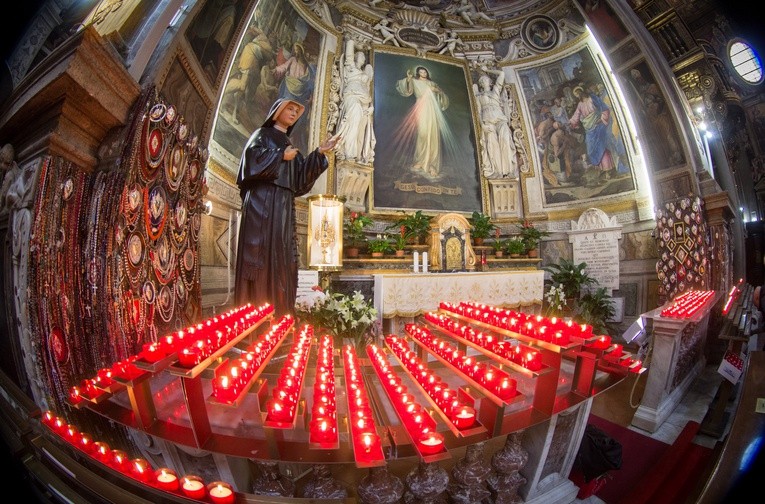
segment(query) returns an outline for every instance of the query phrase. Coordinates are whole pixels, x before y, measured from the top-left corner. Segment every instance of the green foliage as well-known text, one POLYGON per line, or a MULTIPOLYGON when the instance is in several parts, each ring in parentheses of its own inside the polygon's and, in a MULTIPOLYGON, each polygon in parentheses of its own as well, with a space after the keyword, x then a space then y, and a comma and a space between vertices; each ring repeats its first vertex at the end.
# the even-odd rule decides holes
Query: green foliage
POLYGON ((489 237, 496 227, 491 221, 490 216, 477 211, 474 211, 468 221, 471 226, 471 236, 474 238, 484 239, 489 237))
POLYGON ((615 314, 615 309, 613 305, 611 296, 607 294, 607 290, 601 287, 592 292, 586 292, 577 303, 577 317, 583 322, 592 326, 594 334, 614 334, 615 332, 608 322, 615 314))
POLYGON ((312 324, 316 328, 330 332, 339 338, 351 338, 357 343, 362 343, 374 337, 380 330, 377 318, 378 313, 371 301, 367 301, 359 290, 350 295, 339 293, 324 293, 317 286, 309 295, 296 299, 296 314, 302 321, 312 324))
POLYGON ((550 279, 553 284, 560 285, 563 289, 567 298, 579 298, 582 288, 587 287, 595 283, 595 279, 589 276, 586 271, 586 262, 576 264, 562 257, 558 263, 545 266, 542 269, 550 273, 550 279))
POLYGON ((406 230, 403 225, 400 228, 400 232, 394 236, 392 245, 395 250, 403 250, 407 244, 408 238, 406 230))
POLYGON ((549 232, 540 230, 534 226, 532 222, 524 220, 522 224, 518 225, 520 236, 525 245, 527 251, 533 249, 537 248, 542 237, 549 236, 549 232))
POLYGON ((495 238, 491 243, 491 245, 495 251, 504 251, 506 248, 506 240, 495 238))
POLYGON ((523 242, 520 237, 510 237, 506 242, 506 252, 511 255, 517 255, 525 253, 526 248, 523 242))
POLYGON ((431 227, 431 222, 434 217, 423 214, 421 210, 417 210, 414 214, 406 214, 401 218, 389 225, 386 229, 398 229, 400 233, 401 228, 405 229, 404 235, 407 240, 424 240, 429 234, 431 227))
POLYGON ((367 247, 370 252, 380 252, 384 253, 393 251, 393 247, 387 236, 388 235, 382 236, 378 234, 376 238, 367 241, 367 247))
POLYGON ((344 239, 346 243, 346 246, 354 247, 358 247, 364 244, 367 240, 364 230, 367 227, 373 224, 373 220, 368 216, 360 212, 351 211, 348 218, 344 222, 344 239))

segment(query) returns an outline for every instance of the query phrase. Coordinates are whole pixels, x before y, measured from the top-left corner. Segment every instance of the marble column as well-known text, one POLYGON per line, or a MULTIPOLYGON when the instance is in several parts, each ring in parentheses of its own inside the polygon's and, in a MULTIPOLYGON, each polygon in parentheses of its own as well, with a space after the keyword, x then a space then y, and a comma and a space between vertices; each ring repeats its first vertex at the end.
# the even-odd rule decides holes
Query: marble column
POLYGON ((452 479, 448 486, 449 503, 458 504, 472 504, 479 503, 490 496, 490 492, 487 487, 486 482, 491 470, 488 464, 483 461, 485 442, 478 442, 467 447, 465 455, 454 467, 451 473, 452 479))

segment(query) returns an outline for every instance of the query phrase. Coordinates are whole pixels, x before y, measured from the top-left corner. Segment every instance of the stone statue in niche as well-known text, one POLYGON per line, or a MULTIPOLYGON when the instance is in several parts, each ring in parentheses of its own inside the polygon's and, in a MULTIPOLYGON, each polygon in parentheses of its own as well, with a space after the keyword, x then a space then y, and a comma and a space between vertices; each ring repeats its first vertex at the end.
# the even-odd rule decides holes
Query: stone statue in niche
POLYGON ((490 493, 486 485, 486 480, 491 470, 489 466, 483 459, 485 442, 478 442, 467 447, 465 455, 454 467, 451 472, 452 480, 448 486, 448 494, 452 503, 457 504, 471 504, 481 502, 489 497, 490 493))
POLYGON ((11 144, 5 144, 0 150, 0 170, 2 173, 2 184, 0 187, 0 214, 4 214, 9 212, 12 202, 8 198, 9 189, 19 176, 20 170, 15 160, 15 150, 11 144))
POLYGON ((516 504, 524 501, 517 493, 520 486, 526 483, 527 479, 518 472, 525 467, 529 456, 527 451, 522 447, 521 442, 523 435, 523 431, 518 431, 507 436, 505 446, 493 455, 491 460, 492 472, 487 481, 496 504, 516 504))
POLYGON ((401 479, 389 472, 387 466, 371 467, 369 474, 360 481, 358 487, 358 495, 362 504, 392 504, 398 502, 401 498, 404 492, 404 485, 401 479))
POLYGON ((373 125, 373 114, 374 108, 372 102, 371 85, 373 81, 374 71, 371 64, 366 63, 366 54, 362 51, 357 51, 354 40, 350 39, 346 41, 345 51, 340 69, 342 74, 340 79, 342 102, 339 112, 339 119, 336 133, 341 134, 342 138, 337 149, 337 158, 341 160, 349 160, 368 165, 374 161, 374 152, 376 141, 373 125))
POLYGON ((444 504, 448 502, 446 491, 449 481, 448 473, 436 463, 427 463, 421 460, 418 465, 410 471, 406 477, 406 482, 407 490, 403 497, 406 504, 444 504))
POLYGON ((295 484, 289 478, 282 476, 279 470, 278 462, 266 461, 268 462, 255 462, 260 472, 252 485, 252 494, 262 495, 288 497, 294 497, 295 489, 295 484))
POLYGON ((484 72, 473 86, 482 132, 480 141, 483 172, 487 178, 516 178, 518 174, 517 153, 509 118, 505 111, 509 98, 504 87, 505 75, 503 70, 490 69, 485 65, 480 69, 484 72), (497 76, 492 83, 491 74, 497 76))
POLYGON ((348 497, 348 492, 332 475, 329 468, 326 464, 317 464, 313 466, 313 474, 310 480, 306 484, 303 497, 307 498, 328 499, 342 499, 348 497))

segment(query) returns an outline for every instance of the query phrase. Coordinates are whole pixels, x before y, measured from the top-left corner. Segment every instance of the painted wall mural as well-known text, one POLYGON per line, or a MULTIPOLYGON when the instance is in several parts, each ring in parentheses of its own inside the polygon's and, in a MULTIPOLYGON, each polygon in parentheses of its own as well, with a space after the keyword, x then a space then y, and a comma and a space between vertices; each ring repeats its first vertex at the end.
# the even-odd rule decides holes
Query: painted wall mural
POLYGON ((465 67, 460 64, 451 64, 378 51, 374 55, 375 78, 374 83, 374 119, 377 138, 373 187, 374 209, 413 209, 468 212, 481 209, 481 179, 478 165, 475 134, 468 91, 469 86, 465 67))
POLYGON ((212 141, 238 161, 242 148, 253 131, 263 123, 272 104, 279 97, 295 99, 305 105, 306 111, 292 132, 291 140, 302 151, 307 153, 310 117, 315 108, 313 99, 317 62, 320 49, 321 37, 318 31, 311 27, 286 0, 261 0, 256 8, 250 21, 245 29, 244 39, 234 58, 234 63, 225 81, 219 110, 212 137, 212 141))
POLYGON ((211 84, 217 84, 225 61, 226 53, 232 41, 249 0, 209 0, 202 8, 192 22, 185 34, 188 41, 207 78, 211 84))
POLYGON ((650 160, 649 164, 654 172, 681 165, 686 162, 679 133, 671 111, 663 95, 650 70, 645 62, 641 62, 622 74, 622 82, 626 83, 624 88, 630 100, 631 109, 645 135, 645 140, 642 144, 643 149, 647 152, 650 160))
POLYGON ((530 115, 543 183, 545 205, 552 205, 616 195, 635 191, 634 173, 627 152, 619 117, 588 49, 583 49, 556 61, 533 68, 519 71, 519 78, 530 115))

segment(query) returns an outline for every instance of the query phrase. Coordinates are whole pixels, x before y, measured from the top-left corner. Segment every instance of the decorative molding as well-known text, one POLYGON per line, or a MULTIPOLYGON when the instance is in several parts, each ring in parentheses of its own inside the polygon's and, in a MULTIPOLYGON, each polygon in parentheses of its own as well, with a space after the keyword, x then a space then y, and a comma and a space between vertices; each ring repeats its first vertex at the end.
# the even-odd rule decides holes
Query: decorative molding
POLYGON ((87 27, 56 49, 45 62, 28 74, 10 98, 0 117, 0 136, 15 146, 21 160, 45 153, 62 157, 89 171, 94 169, 98 163, 98 149, 110 130, 126 123, 132 106, 140 93, 140 87, 132 78, 111 46, 91 27, 87 27))

